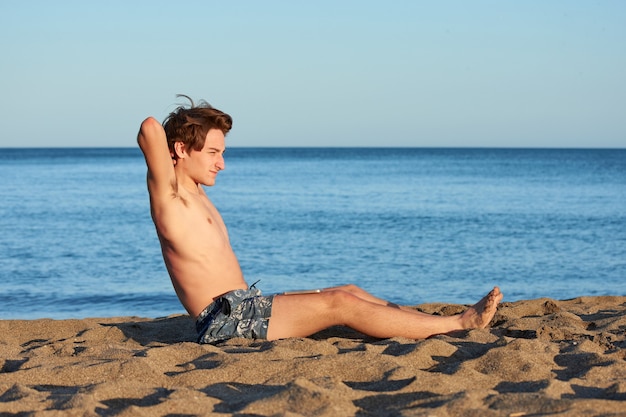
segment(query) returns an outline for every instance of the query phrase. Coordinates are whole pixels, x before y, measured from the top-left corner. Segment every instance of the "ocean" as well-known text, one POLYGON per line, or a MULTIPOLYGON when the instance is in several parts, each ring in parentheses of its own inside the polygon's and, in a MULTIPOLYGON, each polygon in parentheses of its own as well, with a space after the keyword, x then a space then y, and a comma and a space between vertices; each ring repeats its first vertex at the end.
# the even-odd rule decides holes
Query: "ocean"
MULTIPOLYGON (((581 296, 626 295, 626 150, 366 148, 228 148, 225 169, 207 193, 222 214, 246 278, 267 293, 354 283, 381 297, 397 303, 412 305, 427 302, 472 303, 498 284, 509 301, 545 297, 565 299, 581 296)), ((0 231, 0 319, 71 318, 125 316, 159 317, 185 312, 175 296, 161 257, 159 245, 150 217, 143 156, 137 148, 2 149, 0 153, 0 231)))

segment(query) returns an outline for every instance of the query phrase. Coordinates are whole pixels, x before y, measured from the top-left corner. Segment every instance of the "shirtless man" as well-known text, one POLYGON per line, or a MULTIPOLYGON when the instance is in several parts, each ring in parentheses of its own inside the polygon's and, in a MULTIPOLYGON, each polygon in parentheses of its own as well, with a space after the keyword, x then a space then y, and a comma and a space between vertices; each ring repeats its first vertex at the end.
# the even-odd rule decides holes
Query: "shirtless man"
POLYGON ((335 325, 345 325, 367 335, 379 338, 402 337, 420 339, 457 330, 486 327, 492 319, 503 296, 497 287, 462 314, 454 316, 433 316, 384 301, 353 285, 330 288, 310 293, 290 295, 284 294, 264 296, 254 287, 248 287, 230 243, 226 227, 219 213, 206 194, 202 186, 214 186, 217 174, 224 169, 225 136, 233 125, 231 117, 205 103, 195 106, 192 101, 190 107, 181 106, 171 113, 162 125, 150 116, 141 125, 137 140, 146 160, 151 213, 161 245, 164 261, 176 292, 183 306, 195 320, 200 343, 214 343, 236 337, 273 340, 291 337, 305 337, 335 325))

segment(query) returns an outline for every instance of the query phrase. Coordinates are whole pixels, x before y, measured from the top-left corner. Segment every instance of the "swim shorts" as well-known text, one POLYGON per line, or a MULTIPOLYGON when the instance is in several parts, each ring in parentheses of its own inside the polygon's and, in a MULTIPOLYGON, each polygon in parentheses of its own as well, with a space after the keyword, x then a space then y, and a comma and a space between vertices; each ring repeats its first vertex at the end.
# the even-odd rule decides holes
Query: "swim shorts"
POLYGON ((237 337, 253 339, 266 339, 274 295, 262 296, 261 291, 253 287, 246 290, 235 290, 227 293, 218 298, 201 312, 196 320, 196 330, 198 334, 198 343, 206 343, 211 344, 237 337))

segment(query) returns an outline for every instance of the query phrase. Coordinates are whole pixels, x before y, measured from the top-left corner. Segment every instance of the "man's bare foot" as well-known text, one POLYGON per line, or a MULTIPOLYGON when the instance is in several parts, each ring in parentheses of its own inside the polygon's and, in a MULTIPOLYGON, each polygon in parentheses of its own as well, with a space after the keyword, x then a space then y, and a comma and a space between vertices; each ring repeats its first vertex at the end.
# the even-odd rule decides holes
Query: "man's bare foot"
POLYGON ((488 294, 462 314, 461 315, 460 319, 464 329, 485 328, 493 318, 497 310, 497 306, 502 299, 503 295, 498 287, 494 287, 488 294))

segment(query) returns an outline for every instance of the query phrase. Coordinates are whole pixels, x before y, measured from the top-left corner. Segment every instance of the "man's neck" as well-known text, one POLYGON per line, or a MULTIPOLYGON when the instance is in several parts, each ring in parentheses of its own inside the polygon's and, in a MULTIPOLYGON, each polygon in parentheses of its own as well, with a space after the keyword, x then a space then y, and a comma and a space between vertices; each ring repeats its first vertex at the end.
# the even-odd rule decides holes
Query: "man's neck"
POLYGON ((175 173, 177 185, 179 192, 183 190, 188 193, 194 195, 200 195, 199 184, 193 180, 190 176, 188 176, 182 164, 178 163, 175 166, 175 173))
POLYGON ((188 193, 194 195, 201 195, 202 193, 200 189, 200 185, 194 181, 187 177, 187 179, 185 180, 179 180, 177 176, 177 181, 179 189, 183 189, 188 193))

